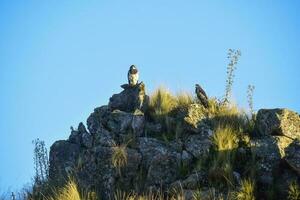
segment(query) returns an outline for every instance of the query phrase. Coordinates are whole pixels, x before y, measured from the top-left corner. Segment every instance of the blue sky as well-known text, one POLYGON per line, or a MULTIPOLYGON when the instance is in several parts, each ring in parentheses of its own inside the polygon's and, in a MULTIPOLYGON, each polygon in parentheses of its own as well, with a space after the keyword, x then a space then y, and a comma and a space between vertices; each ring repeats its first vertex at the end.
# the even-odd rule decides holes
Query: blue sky
POLYGON ((121 91, 120 85, 126 82, 126 74, 130 64, 136 64, 140 71, 140 79, 144 81, 149 93, 162 83, 174 91, 186 90, 193 92, 195 83, 200 83, 210 96, 222 97, 224 93, 226 74, 226 53, 229 48, 241 49, 242 56, 238 65, 233 90, 233 97, 240 106, 247 108, 246 92, 248 84, 255 85, 254 100, 255 109, 263 108, 286 107, 300 112, 300 37, 300 18, 299 14, 300 5, 297 1, 261 0, 251 1, 198 1, 167 1, 113 1, 19 1, 1 0, 0 6, 0 132, 2 141, 0 147, 0 191, 18 188, 31 181, 33 174, 33 148, 31 141, 36 138, 44 139, 48 147, 56 140, 68 138, 70 125, 75 126, 86 119, 95 107, 108 103, 109 96, 121 91))

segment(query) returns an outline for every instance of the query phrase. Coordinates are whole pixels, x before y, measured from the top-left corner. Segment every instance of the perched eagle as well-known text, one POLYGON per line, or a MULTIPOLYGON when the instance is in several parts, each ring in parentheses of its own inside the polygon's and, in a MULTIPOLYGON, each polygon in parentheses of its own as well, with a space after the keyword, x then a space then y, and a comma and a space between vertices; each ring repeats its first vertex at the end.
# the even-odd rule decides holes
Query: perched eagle
POLYGON ((208 98, 204 90, 203 90, 199 84, 196 84, 195 87, 195 92, 202 105, 206 108, 208 108, 208 98))
POLYGON ((129 70, 128 73, 128 82, 130 86, 134 86, 138 83, 139 75, 137 68, 136 69, 135 65, 131 65, 129 70))

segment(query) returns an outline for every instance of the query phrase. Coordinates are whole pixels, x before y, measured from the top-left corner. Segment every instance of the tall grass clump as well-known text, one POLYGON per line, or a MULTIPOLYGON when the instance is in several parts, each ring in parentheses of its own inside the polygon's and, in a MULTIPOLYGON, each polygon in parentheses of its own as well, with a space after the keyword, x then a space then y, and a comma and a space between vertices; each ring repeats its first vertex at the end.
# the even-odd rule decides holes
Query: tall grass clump
POLYGON ((225 90, 224 103, 229 103, 230 98, 232 90, 232 87, 234 79, 234 71, 236 70, 236 66, 238 62, 239 58, 241 55, 241 51, 239 50, 229 49, 228 52, 227 57, 229 60, 229 62, 227 66, 227 74, 226 85, 225 90))
POLYGON ((228 126, 224 127, 218 127, 215 131, 214 135, 212 136, 211 140, 213 144, 213 148, 214 152, 211 165, 210 164, 209 175, 213 181, 221 183, 225 181, 226 184, 231 187, 233 186, 233 169, 236 151, 238 147, 239 141, 238 133, 235 128, 228 126))
POLYGON ((147 113, 153 121, 162 125, 162 139, 166 141, 172 140, 179 137, 182 133, 183 129, 183 119, 188 109, 189 105, 194 104, 194 97, 190 94, 185 92, 181 92, 175 95, 174 95, 167 89, 163 87, 159 87, 150 97, 150 101, 148 111, 147 113))
POLYGON ((291 200, 300 200, 300 188, 296 180, 292 181, 289 185, 288 194, 288 199, 291 200))
POLYGON ((116 145, 114 146, 113 147, 112 160, 112 164, 118 171, 120 175, 121 173, 121 168, 125 167, 127 164, 127 156, 126 145, 116 145))
POLYGON ((165 118, 171 111, 175 109, 177 104, 176 99, 171 93, 170 91, 163 87, 160 87, 150 96, 149 109, 151 117, 156 120, 160 122, 165 119, 165 118))
POLYGON ((52 197, 48 198, 48 200, 80 200, 82 199, 79 192, 76 184, 73 180, 69 180, 65 186, 56 192, 56 194, 52 197))
POLYGON ((236 200, 255 200, 255 184, 253 180, 249 179, 244 179, 243 181, 242 179, 241 185, 237 192, 235 192, 234 196, 236 200))

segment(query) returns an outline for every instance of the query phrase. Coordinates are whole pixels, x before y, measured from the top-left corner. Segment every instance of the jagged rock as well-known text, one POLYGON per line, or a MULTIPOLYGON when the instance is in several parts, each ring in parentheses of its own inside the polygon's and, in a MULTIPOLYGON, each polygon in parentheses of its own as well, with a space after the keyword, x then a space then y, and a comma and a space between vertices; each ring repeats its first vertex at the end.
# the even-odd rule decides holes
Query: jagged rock
POLYGON ((92 135, 88 132, 84 132, 82 135, 82 142, 83 146, 85 146, 87 148, 91 148, 93 144, 93 140, 92 135))
POLYGON ((91 134, 87 131, 83 123, 81 122, 80 122, 77 130, 73 130, 71 131, 71 135, 69 137, 69 141, 72 143, 78 144, 83 146, 87 148, 91 148, 93 143, 93 139, 91 134))
POLYGON ((138 111, 133 113, 124 112, 119 110, 114 110, 108 117, 108 119, 106 125, 107 129, 111 132, 118 135, 119 134, 127 134, 131 132, 136 136, 142 136, 142 135, 144 131, 145 119, 144 114, 138 111))
POLYGON ((61 183, 68 179, 68 175, 72 174, 77 164, 77 160, 80 153, 80 145, 71 143, 67 141, 61 140, 57 141, 51 146, 50 151, 50 155, 49 160, 50 164, 49 171, 49 175, 51 180, 55 180, 56 182, 61 183))
POLYGON ((149 101, 149 97, 145 94, 145 87, 144 83, 141 82, 136 85, 132 86, 125 84, 121 86, 124 90, 120 93, 119 94, 115 94, 110 98, 109 103, 109 108, 112 110, 119 110, 127 112, 133 112, 137 109, 141 110, 144 112, 146 109, 149 101))
POLYGON ((210 138, 212 135, 212 131, 209 129, 207 129, 198 134, 192 135, 191 135, 188 137, 184 144, 186 150, 194 156, 194 157, 199 159, 207 155, 212 144, 210 138))
POLYGON ((291 111, 287 109, 262 109, 258 111, 256 119, 256 129, 258 130, 261 135, 283 135, 294 139, 298 137, 299 139, 300 137, 300 115, 295 112, 291 111))
POLYGON ((96 108, 93 113, 91 113, 87 120, 87 125, 88 129, 91 134, 95 134, 100 128, 100 132, 103 127, 104 122, 105 122, 107 117, 110 113, 108 106, 103 106, 96 108))
POLYGON ((113 135, 108 131, 104 128, 102 127, 103 128, 98 128, 97 132, 94 135, 94 145, 97 146, 111 147, 115 145, 116 143, 114 139, 113 140, 113 135))
POLYGON ((199 132, 199 129, 204 126, 206 126, 205 122, 206 118, 206 112, 204 107, 200 104, 198 104, 194 103, 194 104, 189 105, 186 116, 184 119, 187 125, 187 129, 195 132, 199 132))
POLYGON ((286 148, 285 149, 285 160, 291 168, 297 172, 300 177, 300 141, 297 139, 296 139, 286 148))

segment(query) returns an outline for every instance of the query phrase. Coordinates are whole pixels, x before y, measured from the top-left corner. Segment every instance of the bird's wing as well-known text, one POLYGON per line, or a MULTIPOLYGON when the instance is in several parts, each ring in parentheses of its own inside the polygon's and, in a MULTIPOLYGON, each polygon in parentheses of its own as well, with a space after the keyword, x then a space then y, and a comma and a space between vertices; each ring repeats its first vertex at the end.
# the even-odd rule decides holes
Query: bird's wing
POLYGON ((205 92, 201 86, 199 84, 198 90, 199 88, 199 90, 205 97, 205 98, 209 99, 208 98, 205 92))

